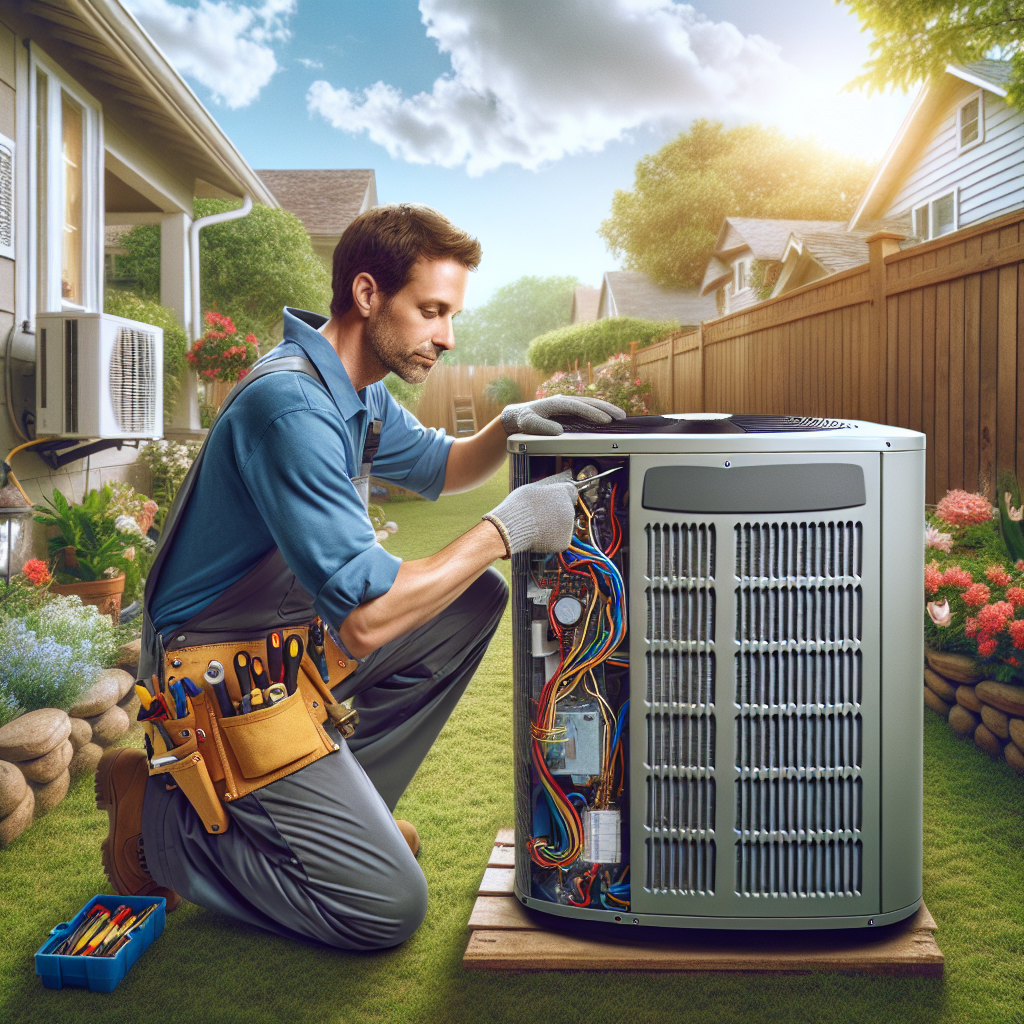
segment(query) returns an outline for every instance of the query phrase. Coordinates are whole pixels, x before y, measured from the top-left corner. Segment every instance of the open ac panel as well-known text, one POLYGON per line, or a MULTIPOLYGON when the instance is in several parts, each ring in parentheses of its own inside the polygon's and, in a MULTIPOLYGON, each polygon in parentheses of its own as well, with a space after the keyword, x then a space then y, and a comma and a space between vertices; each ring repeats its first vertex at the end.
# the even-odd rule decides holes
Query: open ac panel
POLYGON ((576 479, 605 474, 581 490, 576 538, 566 555, 518 555, 513 567, 517 895, 528 907, 565 917, 673 927, 796 929, 882 926, 913 914, 921 896, 921 709, 924 437, 907 430, 837 421, 762 420, 736 417, 719 427, 674 425, 665 432, 570 433, 554 438, 510 438, 514 487, 568 468, 576 479))
POLYGON ((163 436, 163 331, 158 327, 107 314, 61 312, 36 315, 36 436, 80 438, 151 438, 163 436))

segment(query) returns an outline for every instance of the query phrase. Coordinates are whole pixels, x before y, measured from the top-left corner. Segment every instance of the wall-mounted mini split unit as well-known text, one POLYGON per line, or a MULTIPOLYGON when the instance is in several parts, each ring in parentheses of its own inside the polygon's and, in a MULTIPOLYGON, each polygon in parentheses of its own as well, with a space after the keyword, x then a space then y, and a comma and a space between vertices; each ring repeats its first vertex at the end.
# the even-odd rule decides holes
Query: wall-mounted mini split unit
POLYGON ((61 312, 36 315, 36 435, 91 438, 151 438, 163 436, 163 331, 159 327, 106 314, 61 312))
POLYGON ((511 436, 511 484, 517 486, 566 470, 582 481, 573 544, 564 554, 519 554, 513 561, 516 894, 526 907, 559 916, 627 925, 731 929, 830 929, 884 926, 915 913, 922 894, 922 711, 923 605, 925 438, 921 433, 856 421, 704 414, 685 417, 635 417, 599 430, 577 420, 560 437, 511 436))

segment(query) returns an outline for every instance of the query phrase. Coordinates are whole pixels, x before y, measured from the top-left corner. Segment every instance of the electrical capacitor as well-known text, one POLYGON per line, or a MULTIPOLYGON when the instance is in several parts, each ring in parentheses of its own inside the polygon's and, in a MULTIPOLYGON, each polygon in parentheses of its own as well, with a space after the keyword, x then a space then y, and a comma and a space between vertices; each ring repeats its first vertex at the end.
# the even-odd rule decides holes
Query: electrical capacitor
POLYGON ((558 599, 555 603, 553 613, 556 620, 561 626, 570 627, 576 625, 581 618, 583 609, 580 601, 576 597, 566 596, 558 599))

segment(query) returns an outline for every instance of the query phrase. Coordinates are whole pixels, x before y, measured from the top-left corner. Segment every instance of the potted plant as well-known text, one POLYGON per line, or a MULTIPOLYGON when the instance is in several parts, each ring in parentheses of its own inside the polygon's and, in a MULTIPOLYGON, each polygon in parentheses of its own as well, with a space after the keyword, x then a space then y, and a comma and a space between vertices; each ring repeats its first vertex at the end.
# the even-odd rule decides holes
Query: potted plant
POLYGON ((113 491, 109 486, 86 493, 81 504, 73 504, 55 487, 52 500, 38 506, 35 520, 58 531, 47 540, 55 578, 50 588, 56 594, 76 594, 86 604, 95 605, 102 613, 111 615, 115 624, 119 622, 121 601, 128 575, 138 576, 138 567, 133 563, 134 545, 138 538, 118 527, 120 522, 108 509, 113 491))

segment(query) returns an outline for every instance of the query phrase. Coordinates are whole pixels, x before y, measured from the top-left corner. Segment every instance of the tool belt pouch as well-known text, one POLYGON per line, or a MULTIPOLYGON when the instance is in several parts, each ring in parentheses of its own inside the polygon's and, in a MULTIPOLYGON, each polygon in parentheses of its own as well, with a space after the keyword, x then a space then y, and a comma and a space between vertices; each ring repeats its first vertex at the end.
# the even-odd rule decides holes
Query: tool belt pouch
MULTIPOLYGON (((202 681, 203 693, 192 699, 192 715, 161 722, 173 742, 186 741, 166 752, 179 760, 173 764, 150 769, 150 775, 165 773, 182 789, 210 833, 223 834, 231 823, 224 806, 339 749, 339 744, 323 727, 328 720, 340 728, 344 736, 352 732, 344 726, 353 713, 334 699, 330 689, 356 669, 356 661, 336 657, 327 685, 308 654, 302 659, 295 692, 267 707, 234 716, 222 717, 216 697, 202 681)), ((263 640, 199 646, 175 650, 166 654, 165 677, 169 682, 187 676, 198 683, 213 659, 228 667, 226 686, 234 704, 241 696, 230 668, 236 652, 245 651, 252 657, 265 654, 263 640)), ((147 723, 156 761, 163 755, 164 742, 147 723)), ((297 634, 305 641, 305 632, 287 630, 284 637, 297 634)))

